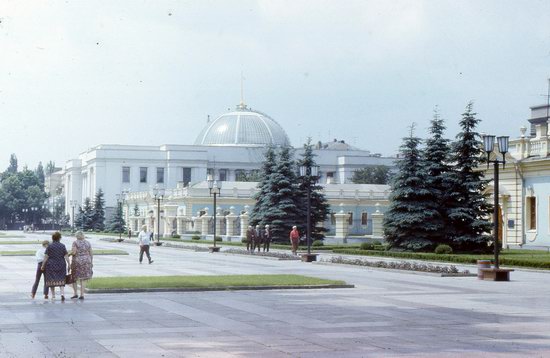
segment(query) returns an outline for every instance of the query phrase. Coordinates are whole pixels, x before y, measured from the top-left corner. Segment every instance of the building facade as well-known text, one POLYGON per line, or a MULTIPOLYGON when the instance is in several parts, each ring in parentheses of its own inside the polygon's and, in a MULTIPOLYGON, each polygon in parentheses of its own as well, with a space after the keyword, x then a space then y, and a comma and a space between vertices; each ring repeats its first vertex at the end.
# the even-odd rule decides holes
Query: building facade
MULTIPOLYGON (((165 205, 173 205, 188 220, 208 206, 206 197, 202 191, 208 174, 226 183, 229 191, 227 210, 233 205, 237 212, 242 212, 245 206, 253 205, 252 197, 257 183, 238 182, 242 177, 258 171, 264 159, 264 154, 268 146, 290 146, 290 142, 283 128, 267 114, 249 108, 242 102, 234 110, 208 121, 193 145, 166 145, 154 146, 114 145, 102 144, 89 149, 67 163, 62 173, 66 213, 73 219, 73 215, 87 198, 93 199, 96 192, 101 188, 105 194, 107 215, 115 208, 122 192, 126 201, 139 205, 140 221, 150 219, 148 205, 143 200, 150 200, 151 189, 155 186, 165 188, 167 195, 165 205), (236 200, 231 199, 235 190, 239 196, 236 200)), ((315 160, 320 167, 320 182, 324 184, 349 186, 354 171, 368 166, 381 165, 393 167, 395 158, 386 157, 356 148, 339 139, 326 143, 314 143, 315 160)), ((352 191, 354 197, 366 196, 371 192, 383 192, 387 189, 356 186, 351 189, 347 187, 332 188, 326 192, 342 192, 342 199, 352 191)), ((360 211, 344 201, 346 211, 354 212, 353 220, 357 220, 360 211)), ((298 147, 295 151, 295 158, 299 158, 304 149, 298 147)), ((350 225, 358 232, 367 232, 359 225, 350 225)), ((372 212, 375 202, 369 202, 367 212, 372 212)), ((126 214, 128 220, 132 213, 128 210, 126 214)), ((173 231, 176 226, 172 225, 168 231, 173 231)), ((335 206, 342 203, 334 201, 335 206)), ((173 208, 165 212, 173 212, 173 208)))
MULTIPOLYGON (((550 106, 546 105, 531 107, 531 116, 528 120, 530 127, 521 127, 519 138, 511 139, 508 153, 506 157, 506 167, 499 171, 500 178, 499 193, 500 204, 499 221, 501 226, 502 242, 505 247, 529 247, 533 248, 550 247, 550 149, 549 116, 550 106)), ((491 167, 486 172, 488 179, 492 178, 494 174, 491 167)))

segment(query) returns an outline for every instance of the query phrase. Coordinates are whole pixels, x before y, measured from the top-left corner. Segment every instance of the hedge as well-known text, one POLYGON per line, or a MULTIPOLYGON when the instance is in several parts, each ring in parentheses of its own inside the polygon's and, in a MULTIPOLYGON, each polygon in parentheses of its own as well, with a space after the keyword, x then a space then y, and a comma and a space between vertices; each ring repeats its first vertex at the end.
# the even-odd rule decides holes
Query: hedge
MULTIPOLYGON (((389 257, 422 260, 448 262, 468 264, 476 264, 478 260, 485 260, 494 258, 490 255, 444 254, 409 252, 381 251, 368 250, 338 249, 334 249, 333 253, 368 256, 385 257, 389 257)), ((521 253, 513 252, 509 254, 507 252, 500 255, 499 261, 503 265, 550 269, 550 256, 546 254, 524 254, 522 258, 521 253)))

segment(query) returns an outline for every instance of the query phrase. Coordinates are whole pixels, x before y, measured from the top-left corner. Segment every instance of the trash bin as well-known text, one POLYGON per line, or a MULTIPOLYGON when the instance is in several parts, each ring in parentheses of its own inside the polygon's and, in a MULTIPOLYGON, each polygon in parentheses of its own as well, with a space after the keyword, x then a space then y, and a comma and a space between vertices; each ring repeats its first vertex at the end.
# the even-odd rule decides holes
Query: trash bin
POLYGON ((482 269, 491 268, 492 262, 492 260, 477 260, 477 267, 478 269, 477 278, 481 280, 483 279, 483 274, 481 270, 482 269))

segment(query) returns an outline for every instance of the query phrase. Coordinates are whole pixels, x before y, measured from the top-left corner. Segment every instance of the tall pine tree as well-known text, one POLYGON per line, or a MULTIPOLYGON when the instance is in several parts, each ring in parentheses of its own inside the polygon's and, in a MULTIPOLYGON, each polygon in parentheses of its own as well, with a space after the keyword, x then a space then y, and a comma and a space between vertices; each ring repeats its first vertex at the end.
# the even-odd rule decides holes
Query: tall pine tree
POLYGON ((476 118, 476 114, 473 110, 473 103, 469 102, 460 122, 461 131, 457 136, 453 146, 451 161, 454 165, 453 169, 447 177, 448 194, 446 200, 448 223, 452 245, 455 250, 466 251, 485 251, 488 247, 487 243, 490 239, 491 224, 488 220, 492 206, 488 203, 484 194, 488 181, 483 178, 483 171, 476 170, 483 161, 480 137, 476 131, 476 127, 480 120, 476 118))
POLYGON ((287 242, 289 233, 293 225, 297 225, 303 220, 299 214, 299 209, 296 205, 296 181, 295 164, 292 158, 289 146, 280 149, 277 163, 269 178, 267 185, 267 189, 263 198, 264 202, 263 215, 260 225, 270 224, 274 240, 281 242, 287 242))
POLYGON ((430 223, 433 227, 431 238, 434 244, 449 243, 446 222, 447 211, 444 198, 447 194, 447 181, 445 177, 449 175, 450 167, 449 163, 450 151, 450 141, 443 136, 445 129, 444 121, 440 116, 436 107, 429 131, 431 135, 426 141, 426 145, 422 153, 422 165, 423 175, 425 179, 425 186, 428 191, 426 201, 432 203, 437 212, 432 218, 430 223))
MULTIPOLYGON (((312 182, 309 173, 303 180, 299 181, 298 184, 297 200, 296 205, 299 209, 299 213, 303 216, 304 229, 304 234, 307 226, 307 182, 312 183, 311 188, 311 193, 310 202, 311 200, 310 224, 311 236, 312 240, 319 240, 324 238, 324 234, 328 231, 323 225, 330 212, 330 208, 327 200, 323 192, 323 187, 316 182, 312 182)), ((316 165, 314 158, 313 148, 311 144, 311 140, 309 137, 308 141, 304 146, 304 152, 302 155, 302 159, 298 162, 298 166, 305 166, 310 168, 316 165)))
POLYGON ((93 214, 92 216, 93 220, 92 225, 92 229, 96 231, 105 231, 105 205, 104 194, 101 188, 99 188, 95 196, 93 208, 93 214))
POLYGON ((256 203, 252 209, 250 215, 250 224, 255 225, 265 221, 264 218, 265 209, 274 204, 267 201, 270 197, 266 194, 271 190, 271 184, 270 182, 272 174, 275 170, 277 159, 274 147, 269 146, 264 154, 265 158, 260 171, 261 180, 258 184, 259 191, 254 196, 256 203))
POLYGON ((439 217, 435 204, 430 199, 430 191, 426 188, 421 155, 419 146, 421 141, 418 137, 414 136, 414 124, 410 130, 410 135, 406 137, 400 149, 401 155, 397 163, 398 173, 392 182, 392 190, 389 207, 384 218, 384 232, 387 240, 392 248, 420 251, 431 250, 434 246, 434 237, 439 226, 434 224, 435 218, 439 217))
POLYGON ((84 206, 81 208, 82 212, 82 229, 87 231, 89 230, 93 230, 94 226, 94 208, 90 198, 87 197, 84 201, 84 206))
POLYGON ((126 225, 125 222, 123 212, 122 205, 118 204, 116 209, 114 215, 112 216, 108 227, 109 231, 116 233, 123 233, 125 230, 126 225))

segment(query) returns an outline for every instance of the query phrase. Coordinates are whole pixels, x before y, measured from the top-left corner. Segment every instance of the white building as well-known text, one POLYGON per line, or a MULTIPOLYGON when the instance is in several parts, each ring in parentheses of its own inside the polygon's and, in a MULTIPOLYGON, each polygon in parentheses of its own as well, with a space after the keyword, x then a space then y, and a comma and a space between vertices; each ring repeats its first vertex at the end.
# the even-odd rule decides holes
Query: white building
MULTIPOLYGON (((550 247, 550 122, 550 106, 545 105, 531 107, 530 129, 522 126, 520 137, 510 140, 509 151, 506 158, 506 167, 499 170, 500 177, 499 194, 500 214, 499 219, 503 246, 515 247, 522 246, 537 248, 538 247, 550 247)), ((485 173, 490 180, 493 176, 492 165, 485 173)))
MULTIPOLYGON (((249 108, 242 103, 235 110, 224 114, 212 121, 208 121, 193 145, 171 145, 149 146, 127 145, 110 145, 102 144, 89 149, 67 163, 64 170, 64 183, 67 214, 72 215, 71 202, 80 207, 87 196, 92 199, 100 188, 104 191, 107 211, 117 205, 116 197, 123 192, 133 193, 128 197, 141 197, 155 186, 161 186, 167 190, 188 188, 204 181, 209 173, 222 181, 235 182, 239 180, 240 173, 258 171, 264 159, 264 153, 267 146, 289 146, 290 142, 284 130, 275 120, 263 113, 249 108)), ((384 157, 351 146, 342 141, 335 141, 327 143, 316 143, 315 148, 316 162, 320 167, 321 183, 347 184, 355 170, 374 165, 382 165, 393 166, 394 158, 384 157)), ((303 150, 299 148, 295 154, 297 159, 303 150)))

